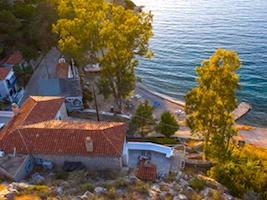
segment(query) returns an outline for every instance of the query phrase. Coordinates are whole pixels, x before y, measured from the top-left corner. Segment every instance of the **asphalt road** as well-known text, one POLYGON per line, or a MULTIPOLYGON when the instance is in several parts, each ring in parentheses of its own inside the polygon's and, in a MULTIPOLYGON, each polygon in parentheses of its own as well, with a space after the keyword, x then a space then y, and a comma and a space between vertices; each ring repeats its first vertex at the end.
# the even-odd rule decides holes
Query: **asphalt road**
POLYGON ((56 65, 61 54, 57 48, 55 47, 53 47, 43 58, 36 70, 34 72, 30 80, 25 89, 25 92, 24 97, 22 101, 23 101, 29 97, 27 96, 29 96, 35 93, 37 81, 41 79, 45 79, 56 78, 56 65))

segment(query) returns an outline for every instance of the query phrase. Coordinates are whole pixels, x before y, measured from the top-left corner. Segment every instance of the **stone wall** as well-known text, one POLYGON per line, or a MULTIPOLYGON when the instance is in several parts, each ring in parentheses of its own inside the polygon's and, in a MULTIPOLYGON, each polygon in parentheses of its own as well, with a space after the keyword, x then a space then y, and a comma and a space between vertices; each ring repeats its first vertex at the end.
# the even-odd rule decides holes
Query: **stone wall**
POLYGON ((96 156, 83 156, 63 155, 45 155, 39 154, 34 156, 35 159, 40 159, 43 161, 49 161, 53 162, 54 165, 59 168, 63 166, 64 165, 64 161, 77 162, 81 162, 89 169, 95 170, 114 169, 121 169, 122 165, 122 158, 120 157, 116 157, 96 156))
POLYGON ((153 151, 149 151, 133 150, 129 150, 128 155, 128 165, 129 167, 134 168, 138 166, 139 162, 139 156, 144 155, 150 155, 148 156, 152 159, 149 161, 157 166, 157 171, 158 175, 163 176, 168 175, 171 165, 171 158, 166 158, 165 154, 158 153, 153 151))
POLYGON ((28 174, 32 171, 33 167, 33 159, 32 157, 28 155, 23 162, 19 168, 16 172, 13 178, 15 181, 19 181, 24 178, 28 176, 28 174))

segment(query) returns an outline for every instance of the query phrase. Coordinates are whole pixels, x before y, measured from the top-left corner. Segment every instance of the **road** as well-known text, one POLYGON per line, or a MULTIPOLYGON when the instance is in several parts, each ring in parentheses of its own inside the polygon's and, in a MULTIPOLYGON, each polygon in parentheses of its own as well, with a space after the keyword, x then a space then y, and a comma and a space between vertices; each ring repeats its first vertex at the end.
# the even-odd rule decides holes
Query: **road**
POLYGON ((22 102, 29 96, 35 93, 36 87, 36 85, 40 79, 45 79, 56 78, 56 65, 61 54, 57 48, 55 47, 53 47, 44 57, 37 68, 34 72, 32 76, 25 89, 25 94, 23 99, 22 102))

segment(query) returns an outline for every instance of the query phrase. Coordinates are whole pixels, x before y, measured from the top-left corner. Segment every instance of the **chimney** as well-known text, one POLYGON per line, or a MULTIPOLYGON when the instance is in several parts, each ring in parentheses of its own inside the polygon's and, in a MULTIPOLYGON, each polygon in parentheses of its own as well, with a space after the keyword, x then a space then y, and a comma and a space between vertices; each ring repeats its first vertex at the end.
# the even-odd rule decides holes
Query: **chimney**
POLYGON ((92 137, 86 137, 85 142, 85 144, 87 152, 93 152, 93 142, 91 138, 92 137))
POLYGON ((12 109, 13 112, 15 116, 16 115, 19 113, 19 108, 17 104, 16 103, 12 103, 12 107, 11 105, 12 109))

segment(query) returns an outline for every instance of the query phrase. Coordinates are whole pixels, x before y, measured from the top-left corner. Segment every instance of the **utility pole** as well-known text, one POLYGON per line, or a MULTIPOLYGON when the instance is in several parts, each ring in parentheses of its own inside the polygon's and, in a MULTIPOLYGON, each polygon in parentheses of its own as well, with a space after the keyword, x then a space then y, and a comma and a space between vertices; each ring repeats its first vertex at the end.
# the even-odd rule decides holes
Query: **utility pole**
POLYGON ((92 83, 92 88, 94 99, 95 107, 96 109, 97 121, 100 121, 99 114, 98 106, 97 101, 96 95, 95 92, 94 83, 92 83))

